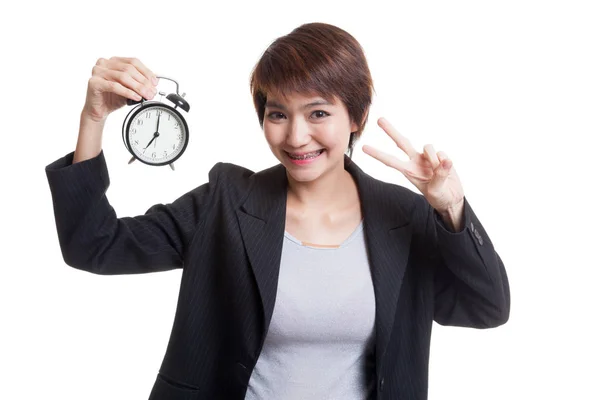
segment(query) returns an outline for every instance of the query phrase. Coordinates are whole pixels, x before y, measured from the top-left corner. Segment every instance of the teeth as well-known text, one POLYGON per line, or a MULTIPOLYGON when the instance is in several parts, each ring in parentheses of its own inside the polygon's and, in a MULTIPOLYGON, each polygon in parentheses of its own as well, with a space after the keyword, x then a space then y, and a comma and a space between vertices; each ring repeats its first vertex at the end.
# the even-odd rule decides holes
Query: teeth
POLYGON ((321 152, 321 150, 319 150, 319 151, 311 153, 309 153, 303 156, 294 156, 290 154, 290 156, 292 159, 301 160, 305 160, 310 158, 314 158, 320 154, 321 152))

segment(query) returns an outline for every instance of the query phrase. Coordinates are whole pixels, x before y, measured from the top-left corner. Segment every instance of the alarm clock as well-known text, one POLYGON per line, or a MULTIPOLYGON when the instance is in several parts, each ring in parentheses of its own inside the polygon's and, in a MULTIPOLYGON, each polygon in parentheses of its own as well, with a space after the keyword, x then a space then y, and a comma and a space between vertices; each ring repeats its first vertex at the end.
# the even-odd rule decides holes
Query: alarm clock
POLYGON ((165 97, 174 105, 161 101, 166 92, 159 91, 160 101, 150 101, 143 98, 138 101, 127 99, 127 105, 139 104, 129 112, 124 120, 122 133, 125 146, 132 156, 128 163, 138 160, 145 164, 153 166, 163 166, 168 164, 174 172, 174 162, 183 155, 189 140, 189 131, 187 123, 183 116, 177 109, 178 107, 188 113, 191 105, 184 99, 185 93, 179 96, 179 85, 175 80, 162 76, 157 76, 158 79, 165 79, 174 82, 176 86, 176 93, 171 93, 165 97))

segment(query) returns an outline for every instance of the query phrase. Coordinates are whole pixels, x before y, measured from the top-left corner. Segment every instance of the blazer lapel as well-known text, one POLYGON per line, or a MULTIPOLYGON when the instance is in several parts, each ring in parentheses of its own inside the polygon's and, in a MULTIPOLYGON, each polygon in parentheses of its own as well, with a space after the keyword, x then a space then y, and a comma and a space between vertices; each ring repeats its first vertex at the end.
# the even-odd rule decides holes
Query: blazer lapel
POLYGON ((376 179, 365 173, 354 163, 348 158, 346 169, 354 176, 357 181, 364 221, 365 238, 376 300, 376 371, 380 372, 392 330, 402 283, 408 260, 412 234, 411 212, 414 200, 405 190, 393 190, 390 185, 376 179))
POLYGON ((249 193, 240 208, 236 210, 244 244, 262 300, 264 328, 261 344, 267 332, 274 308, 285 228, 287 193, 287 178, 285 168, 281 163, 273 167, 260 171, 251 176, 252 181, 250 186, 249 193))
MULTIPOLYGON (((373 178, 361 170, 349 157, 345 155, 344 168, 354 177, 358 188, 364 220, 363 224, 376 301, 376 367, 379 372, 393 326, 400 289, 408 260, 412 230, 410 215, 414 199, 404 190, 392 190, 388 184, 373 178)), ((262 342, 267 332, 274 309, 285 226, 287 191, 287 178, 285 168, 282 163, 254 174, 248 195, 237 212, 243 240, 262 300, 264 328, 262 342)))

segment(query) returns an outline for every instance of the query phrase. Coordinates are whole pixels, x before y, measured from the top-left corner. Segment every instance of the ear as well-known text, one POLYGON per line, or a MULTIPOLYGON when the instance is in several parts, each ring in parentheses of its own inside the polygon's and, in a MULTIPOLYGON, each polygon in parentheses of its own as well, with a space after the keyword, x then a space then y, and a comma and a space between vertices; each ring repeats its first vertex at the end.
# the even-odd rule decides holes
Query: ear
MULTIPOLYGON (((351 127, 351 132, 356 132, 359 128, 358 124, 357 124, 354 122, 352 122, 351 127)), ((363 116, 362 121, 363 124, 368 116, 369 110, 367 109, 363 116)))

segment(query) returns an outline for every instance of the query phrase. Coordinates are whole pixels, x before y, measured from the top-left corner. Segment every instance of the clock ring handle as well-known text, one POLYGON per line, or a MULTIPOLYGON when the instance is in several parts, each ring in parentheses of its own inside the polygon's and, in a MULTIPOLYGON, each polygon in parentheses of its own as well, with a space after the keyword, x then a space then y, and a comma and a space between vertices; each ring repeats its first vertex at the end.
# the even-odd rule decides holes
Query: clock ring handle
POLYGON ((176 87, 176 92, 178 96, 179 94, 179 85, 177 81, 171 78, 163 76, 158 76, 157 74, 157 79, 166 79, 171 81, 175 83, 176 87))
MULTIPOLYGON (((171 94, 167 95, 167 99, 171 101, 175 104, 175 108, 179 107, 189 113, 190 106, 188 102, 184 98, 186 93, 179 94, 179 85, 177 81, 171 78, 164 76, 160 75, 156 75, 157 79, 164 79, 169 80, 175 83, 176 87, 176 94, 171 94)), ((142 103, 144 99, 138 101, 130 99, 127 99, 127 104, 132 105, 142 103)))
POLYGON ((188 102, 184 98, 186 93, 179 94, 179 87, 178 83, 174 79, 163 76, 157 76, 158 80, 160 78, 169 80, 173 81, 176 85, 176 93, 168 94, 166 98, 175 104, 175 108, 179 107, 187 112, 190 110, 190 106, 188 102))

